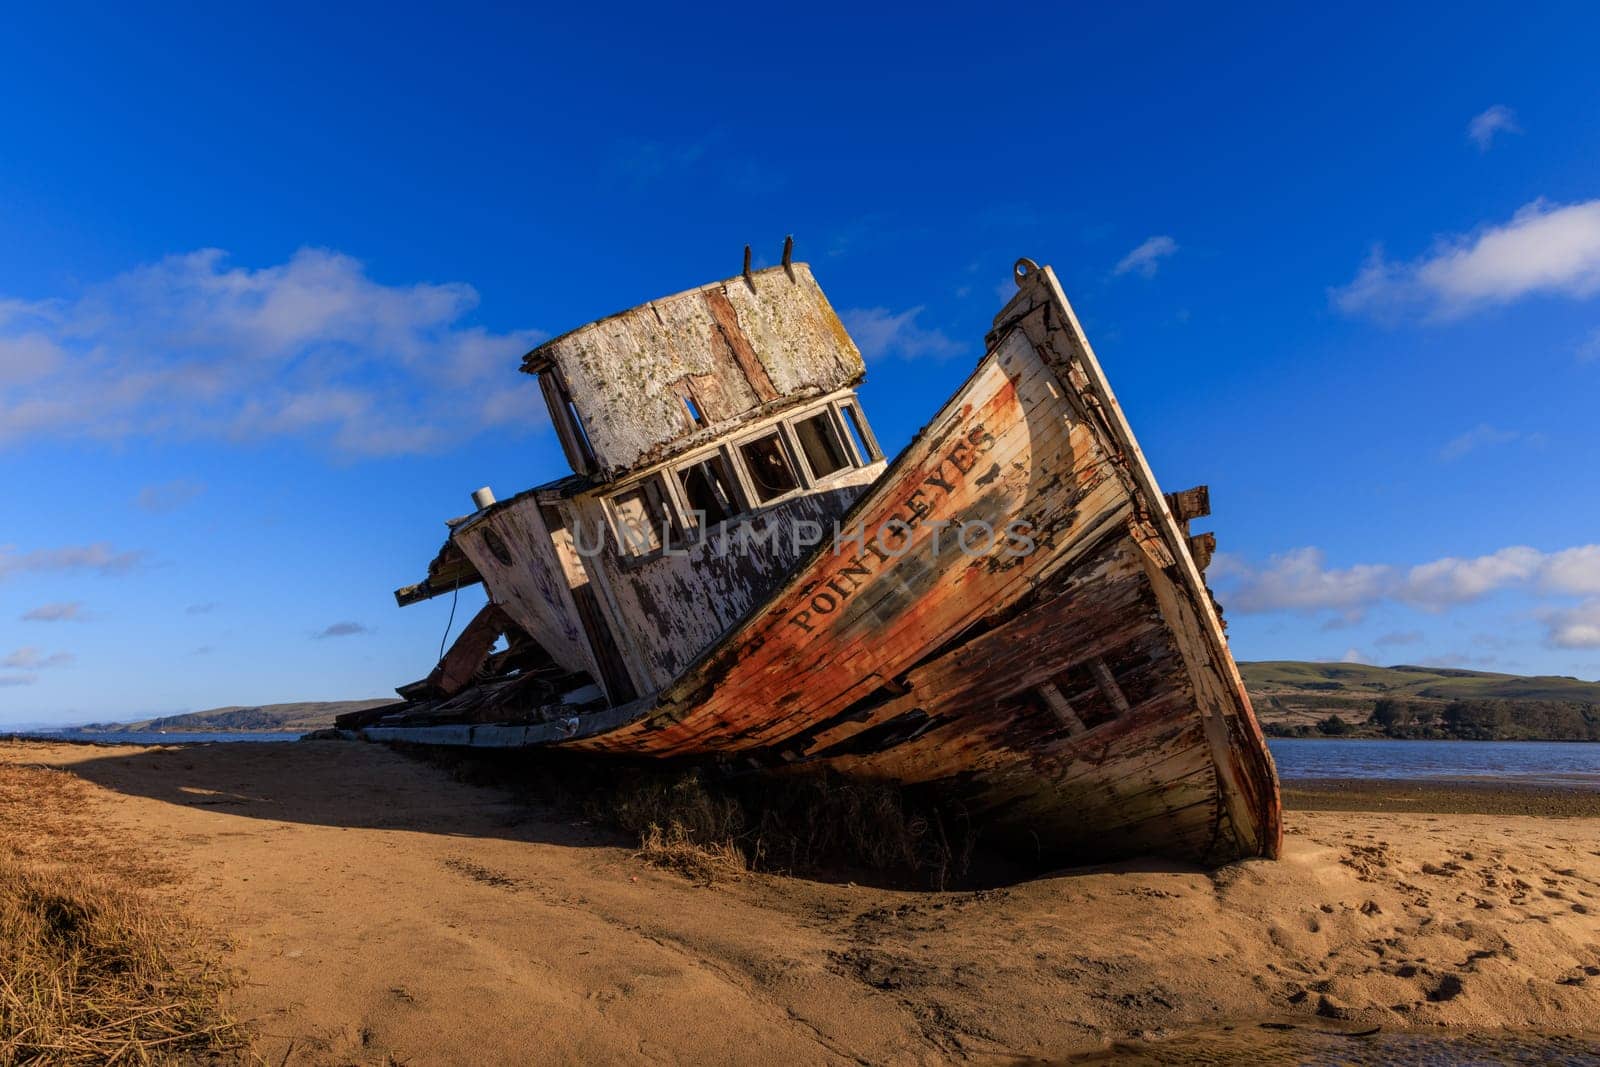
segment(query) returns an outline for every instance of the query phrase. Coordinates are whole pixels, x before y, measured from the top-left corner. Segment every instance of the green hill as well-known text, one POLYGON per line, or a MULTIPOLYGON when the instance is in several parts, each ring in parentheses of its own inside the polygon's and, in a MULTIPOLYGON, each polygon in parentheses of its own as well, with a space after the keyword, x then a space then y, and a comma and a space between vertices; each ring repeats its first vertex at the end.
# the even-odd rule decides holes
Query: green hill
POLYGON ((1403 665, 1384 667, 1357 664, 1286 661, 1258 661, 1238 664, 1251 692, 1273 690, 1335 692, 1442 699, 1518 699, 1567 700, 1600 704, 1600 682, 1589 682, 1566 676, 1524 676, 1454 669, 1403 665))
POLYGON ((1531 676, 1405 665, 1382 667, 1358 664, 1289 661, 1240 662, 1239 666, 1262 726, 1269 734, 1311 736, 1335 734, 1428 738, 1600 740, 1600 683, 1562 676, 1531 676))
POLYGON ((287 703, 258 706, 232 706, 124 723, 96 723, 77 728, 73 733, 134 732, 172 731, 183 732, 282 732, 303 733, 332 726, 336 715, 393 702, 392 698, 371 700, 287 703))

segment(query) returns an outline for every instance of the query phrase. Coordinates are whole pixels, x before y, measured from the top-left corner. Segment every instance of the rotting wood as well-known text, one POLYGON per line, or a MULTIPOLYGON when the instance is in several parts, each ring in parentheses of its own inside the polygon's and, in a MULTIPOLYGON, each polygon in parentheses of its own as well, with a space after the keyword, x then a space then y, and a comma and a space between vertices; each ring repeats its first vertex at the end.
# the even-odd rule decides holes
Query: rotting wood
POLYGON ((1194 519, 1209 516, 1211 512, 1208 486, 1200 485, 1182 491, 1165 494, 1165 498, 1175 520, 1181 523, 1186 523, 1194 519))
POLYGON ((704 299, 717 328, 715 335, 725 345, 750 386, 762 403, 776 399, 778 394, 739 323, 736 311, 723 290, 711 289, 704 292, 704 299))
POLYGON ((1102 658, 1097 657, 1089 662, 1088 667, 1100 691, 1116 710, 1118 714, 1127 714, 1131 709, 1129 702, 1119 686, 1113 673, 1102 658))
POLYGON ((1091 348, 1049 268, 1019 268, 1019 294, 997 315, 985 355, 966 382, 891 465, 871 461, 855 443, 801 445, 800 422, 849 435, 861 358, 803 263, 785 265, 650 303, 549 341, 524 361, 558 403, 574 402, 592 461, 586 478, 551 484, 472 516, 451 534, 497 602, 548 656, 513 669, 499 653, 474 668, 482 677, 450 696, 416 701, 365 726, 368 736, 479 745, 559 744, 597 754, 727 761, 794 775, 825 766, 846 774, 895 780, 957 801, 993 835, 1043 863, 1148 850, 1214 863, 1277 852, 1281 838, 1276 776, 1202 577, 1216 541, 1187 527, 1211 508, 1206 486, 1162 495, 1091 348), (621 497, 658 511, 663 526, 647 551, 579 552, 585 527, 616 529, 621 497), (999 540, 974 552, 939 552, 939 529, 977 521, 1029 529, 1034 550, 1009 556, 999 540), (758 493, 742 444, 767 434, 793 467, 791 488, 770 500, 758 493), (690 508, 708 483, 683 481, 682 470, 725 463, 730 508, 705 538, 690 508), (835 521, 845 530, 901 528, 904 544, 808 548, 792 533, 835 521), (725 552, 726 536, 747 529, 778 537, 748 553, 725 552))
MULTIPOLYGON (((860 354, 804 263, 753 271, 748 281, 714 283, 613 315, 542 344, 524 359, 523 369, 559 385, 581 412, 584 435, 600 476, 612 481, 648 461, 667 459, 728 428, 728 424, 786 404, 855 386, 866 372, 860 354), (717 381, 721 388, 714 424, 706 429, 685 425, 680 395, 671 386, 686 375, 717 381)), ((558 432, 568 434, 551 386, 545 391, 558 432)))
POLYGON ((1067 728, 1071 735, 1083 734, 1087 729, 1057 685, 1052 682, 1045 682, 1038 687, 1038 691, 1052 712, 1067 728))
POLYGON ((471 562, 453 541, 447 540, 428 568, 428 577, 421 582, 397 589, 394 594, 398 606, 403 607, 439 596, 454 593, 463 588, 479 583, 483 580, 471 562))
POLYGON ((426 680, 426 686, 432 695, 448 697, 457 694, 471 682, 488 660, 493 647, 513 624, 509 617, 499 605, 491 602, 485 605, 467 625, 426 680))

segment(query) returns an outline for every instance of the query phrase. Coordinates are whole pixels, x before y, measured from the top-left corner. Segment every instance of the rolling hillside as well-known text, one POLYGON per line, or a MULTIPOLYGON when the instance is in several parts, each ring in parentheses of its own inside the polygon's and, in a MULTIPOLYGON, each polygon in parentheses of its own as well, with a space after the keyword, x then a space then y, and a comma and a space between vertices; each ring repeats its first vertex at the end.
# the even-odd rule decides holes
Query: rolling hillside
POLYGON ((74 733, 94 733, 128 731, 278 732, 303 733, 332 726, 335 715, 393 702, 392 699, 288 703, 259 706, 232 706, 124 723, 97 723, 78 728, 74 733))
POLYGON ((1241 672, 1264 730, 1272 734, 1338 734, 1431 738, 1600 740, 1600 683, 1559 676, 1530 676, 1404 665, 1383 667, 1355 664, 1288 661, 1240 662, 1241 672), (1321 728, 1333 715, 1353 729, 1321 728))

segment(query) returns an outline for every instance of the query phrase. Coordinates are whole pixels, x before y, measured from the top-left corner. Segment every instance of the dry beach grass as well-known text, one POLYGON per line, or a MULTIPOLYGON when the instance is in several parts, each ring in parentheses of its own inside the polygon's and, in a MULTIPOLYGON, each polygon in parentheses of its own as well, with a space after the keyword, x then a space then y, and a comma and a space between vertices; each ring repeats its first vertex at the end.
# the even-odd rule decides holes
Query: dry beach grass
POLYGON ((82 815, 89 785, 60 770, 5 765, 0 772, 0 958, 0 1063, 31 1061, 94 1064, 144 1064, 200 1055, 220 1060, 245 1048, 245 1035, 220 1004, 229 982, 219 968, 220 947, 184 918, 167 910, 148 892, 170 875, 135 849, 108 839, 82 815))
POLYGON ((1209 870, 1148 861, 1061 872, 978 891, 935 891, 738 870, 735 860, 707 872, 691 857, 689 877, 649 862, 680 845, 658 821, 658 847, 506 791, 477 786, 378 746, 329 742, 142 749, 0 744, 0 778, 41 764, 82 785, 81 799, 26 782, 3 803, 53 809, 63 802, 110 831, 94 849, 132 851, 171 875, 142 893, 231 936, 225 963, 243 977, 225 1004, 251 1027, 255 1053, 271 1064, 617 1062, 918 1064, 1062 1059, 1131 1041, 1191 1040, 1229 1026, 1282 1041, 1313 1028, 1430 1035, 1563 1034, 1594 1026, 1600 1002, 1600 818, 1439 812, 1290 811, 1285 859, 1209 870))

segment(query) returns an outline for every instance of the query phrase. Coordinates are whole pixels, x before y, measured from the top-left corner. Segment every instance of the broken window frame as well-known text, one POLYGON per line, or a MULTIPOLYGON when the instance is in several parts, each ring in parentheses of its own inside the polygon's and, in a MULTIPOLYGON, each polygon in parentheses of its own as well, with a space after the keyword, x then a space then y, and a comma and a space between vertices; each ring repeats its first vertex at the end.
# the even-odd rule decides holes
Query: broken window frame
POLYGON ((859 466, 864 467, 883 460, 883 454, 856 396, 852 394, 831 403, 850 451, 856 454, 859 466))
POLYGON ((617 558, 634 563, 659 557, 668 549, 683 542, 684 521, 673 487, 663 471, 657 471, 610 492, 604 498, 605 512, 613 535, 617 558), (663 511, 661 516, 652 516, 655 547, 643 548, 631 532, 631 527, 621 514, 620 499, 636 493, 644 493, 649 511, 649 491, 652 486, 663 511))
POLYGON ((795 452, 802 460, 813 486, 829 482, 863 465, 858 461, 855 450, 849 442, 842 420, 833 403, 828 403, 798 413, 785 419, 795 444, 795 452), (813 467, 801 435, 801 424, 820 417, 824 419, 826 424, 833 434, 843 460, 843 465, 826 473, 819 473, 813 467))
POLYGON ((702 540, 716 530, 747 515, 754 507, 754 498, 741 481, 738 462, 731 449, 719 446, 696 454, 672 467, 671 487, 678 499, 682 527, 690 537, 692 530, 702 540), (730 495, 730 513, 724 518, 701 527, 696 522, 697 511, 689 498, 684 476, 703 463, 720 461, 730 495))
POLYGON ((735 470, 752 510, 770 507, 811 489, 815 484, 810 478, 808 469, 798 458, 798 446, 786 418, 762 426, 730 442, 729 450, 734 460, 735 470), (744 449, 757 441, 775 435, 796 485, 765 499, 757 486, 757 481, 746 460, 744 449))

